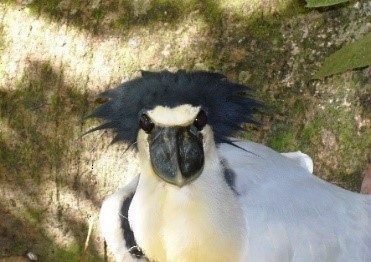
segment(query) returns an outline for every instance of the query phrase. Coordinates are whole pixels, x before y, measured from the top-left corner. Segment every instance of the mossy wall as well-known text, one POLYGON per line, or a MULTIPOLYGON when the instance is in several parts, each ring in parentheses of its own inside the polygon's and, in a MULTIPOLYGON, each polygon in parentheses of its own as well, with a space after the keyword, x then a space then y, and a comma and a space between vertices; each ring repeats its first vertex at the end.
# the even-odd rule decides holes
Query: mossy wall
POLYGON ((130 177, 138 172, 134 151, 124 153, 125 145, 108 146, 112 133, 104 132, 80 136, 98 122, 81 122, 82 118, 96 106, 95 95, 101 91, 137 76, 140 69, 151 70, 203 69, 224 73, 232 80, 249 86, 256 91, 256 96, 272 108, 269 113, 257 117, 264 125, 259 129, 246 126, 246 132, 238 135, 270 146, 280 151, 302 150, 314 159, 316 174, 350 190, 359 191, 361 175, 371 147, 370 110, 371 98, 370 67, 318 80, 311 79, 326 57, 335 51, 370 31, 371 4, 365 1, 356 1, 331 8, 307 9, 304 1, 271 0, 267 1, 173 1, 169 0, 107 1, 64 0, 60 1, 19 0, 0 2, 0 257, 20 255, 30 251, 38 255, 41 261, 99 261, 112 259, 105 249, 98 227, 97 218, 100 205, 105 196, 125 184, 130 177), (93 231, 86 249, 85 244, 90 226, 93 231))

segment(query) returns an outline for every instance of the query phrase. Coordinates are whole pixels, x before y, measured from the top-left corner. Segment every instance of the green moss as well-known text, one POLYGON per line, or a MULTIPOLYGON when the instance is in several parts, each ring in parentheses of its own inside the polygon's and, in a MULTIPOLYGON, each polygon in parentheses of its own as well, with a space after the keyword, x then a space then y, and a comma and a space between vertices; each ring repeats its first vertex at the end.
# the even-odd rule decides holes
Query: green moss
POLYGON ((85 251, 84 250, 84 242, 78 244, 77 243, 71 244, 64 248, 56 247, 55 244, 51 243, 52 247, 51 249, 49 246, 48 250, 49 256, 48 261, 83 261, 82 257, 84 257, 84 261, 95 262, 99 262, 103 261, 102 257, 99 256, 96 252, 96 251, 89 248, 85 251))
POLYGON ((100 20, 104 17, 105 13, 105 10, 102 8, 95 8, 97 9, 93 9, 92 14, 92 15, 96 20, 100 20))
POLYGON ((272 37, 272 33, 276 35, 276 30, 273 30, 274 27, 271 21, 267 20, 263 18, 259 18, 261 19, 257 19, 254 23, 251 24, 250 31, 251 35, 255 38, 268 38, 272 37))
POLYGON ((247 132, 244 132, 242 138, 242 139, 247 140, 254 141, 255 130, 253 130, 252 127, 250 131, 248 128, 247 132))
POLYGON ((324 126, 324 119, 321 117, 316 117, 316 118, 309 122, 305 124, 305 125, 300 135, 301 146, 305 149, 312 147, 315 147, 319 142, 320 144, 321 137, 321 133, 322 129, 324 126))
POLYGON ((28 225, 32 226, 36 226, 40 223, 40 219, 42 211, 34 208, 33 209, 29 208, 23 211, 25 212, 20 216, 24 218, 28 225))
POLYGON ((270 139, 268 143, 270 147, 280 152, 285 152, 292 151, 296 150, 297 146, 297 142, 294 134, 289 131, 281 131, 281 132, 274 134, 270 139))
POLYGON ((362 182, 362 178, 359 173, 352 173, 341 172, 337 173, 333 173, 326 178, 331 181, 332 181, 332 183, 336 184, 339 186, 355 192, 359 192, 359 188, 361 187, 362 182))
POLYGON ((76 244, 73 244, 64 249, 59 248, 54 250, 54 252, 53 256, 56 260, 61 261, 80 261, 81 259, 81 248, 80 246, 76 244))
POLYGON ((47 63, 33 66, 34 72, 25 75, 21 81, 17 89, 13 91, 2 91, 0 103, 0 118, 7 131, 1 135, 2 144, 1 142, 2 151, 1 158, 5 161, 1 164, 7 171, 7 173, 16 175, 20 181, 29 176, 36 178, 41 171, 45 168, 49 169, 53 165, 58 167, 63 160, 63 156, 68 150, 69 144, 74 138, 81 119, 88 109, 88 102, 87 94, 82 94, 73 88, 66 86, 61 86, 60 75, 56 74, 47 63))
POLYGON ((32 12, 33 12, 36 14, 40 14, 40 12, 47 12, 59 17, 60 17, 61 13, 58 8, 60 1, 56 0, 34 0, 28 6, 32 12))

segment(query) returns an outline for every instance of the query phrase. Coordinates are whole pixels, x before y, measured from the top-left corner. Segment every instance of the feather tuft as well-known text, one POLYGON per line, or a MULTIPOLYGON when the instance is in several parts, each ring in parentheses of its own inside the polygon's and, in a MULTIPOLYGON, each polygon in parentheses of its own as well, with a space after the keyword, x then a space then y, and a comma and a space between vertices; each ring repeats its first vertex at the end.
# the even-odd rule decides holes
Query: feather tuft
POLYGON ((241 125, 245 123, 258 124, 252 116, 264 106, 260 103, 247 95, 252 91, 245 86, 228 81, 223 74, 201 71, 190 72, 180 71, 173 73, 167 71, 157 72, 142 71, 142 76, 133 80, 124 83, 114 89, 108 90, 100 94, 99 97, 108 99, 105 103, 100 106, 85 118, 100 118, 107 122, 86 132, 88 133, 107 128, 112 129, 116 132, 116 136, 111 143, 122 141, 129 143, 133 143, 136 139, 137 134, 139 130, 139 117, 144 110, 150 110, 159 105, 170 107, 175 107, 184 104, 189 104, 193 106, 200 106, 207 112, 209 123, 213 130, 215 137, 215 143, 219 143, 230 141, 227 137, 232 135, 234 132, 242 130, 241 125))

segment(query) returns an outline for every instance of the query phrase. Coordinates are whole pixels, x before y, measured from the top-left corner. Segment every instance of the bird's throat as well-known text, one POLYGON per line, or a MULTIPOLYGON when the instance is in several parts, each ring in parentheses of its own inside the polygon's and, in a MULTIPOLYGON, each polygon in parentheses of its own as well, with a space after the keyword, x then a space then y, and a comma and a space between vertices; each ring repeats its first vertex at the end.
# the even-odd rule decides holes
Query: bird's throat
POLYGON ((182 187, 176 187, 166 183, 161 183, 152 175, 142 174, 129 213, 129 220, 138 244, 149 259, 160 262, 165 261, 241 261, 246 235, 245 222, 241 210, 233 193, 225 182, 221 167, 211 167, 205 165, 204 171, 195 181, 182 187))

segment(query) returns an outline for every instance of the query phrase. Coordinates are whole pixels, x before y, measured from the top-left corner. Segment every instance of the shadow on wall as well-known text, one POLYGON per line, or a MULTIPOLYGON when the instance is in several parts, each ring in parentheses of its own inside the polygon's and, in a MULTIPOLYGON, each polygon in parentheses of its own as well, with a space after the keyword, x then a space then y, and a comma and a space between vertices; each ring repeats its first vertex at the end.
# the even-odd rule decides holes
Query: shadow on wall
MULTIPOLYGON (((77 261, 82 251, 87 232, 87 222, 89 214, 96 212, 102 200, 97 192, 97 185, 92 180, 86 179, 90 174, 81 174, 82 159, 81 154, 85 144, 78 138, 82 131, 81 118, 86 115, 92 100, 90 94, 78 92, 78 87, 66 85, 63 80, 63 73, 55 71, 47 62, 31 61, 20 83, 12 90, 0 89, 0 126, 2 130, 0 134, 0 193, 2 201, 0 208, 0 256, 29 251, 44 255, 40 258, 44 261, 77 261)), ((88 257, 99 259, 96 247, 90 246, 88 257)))

